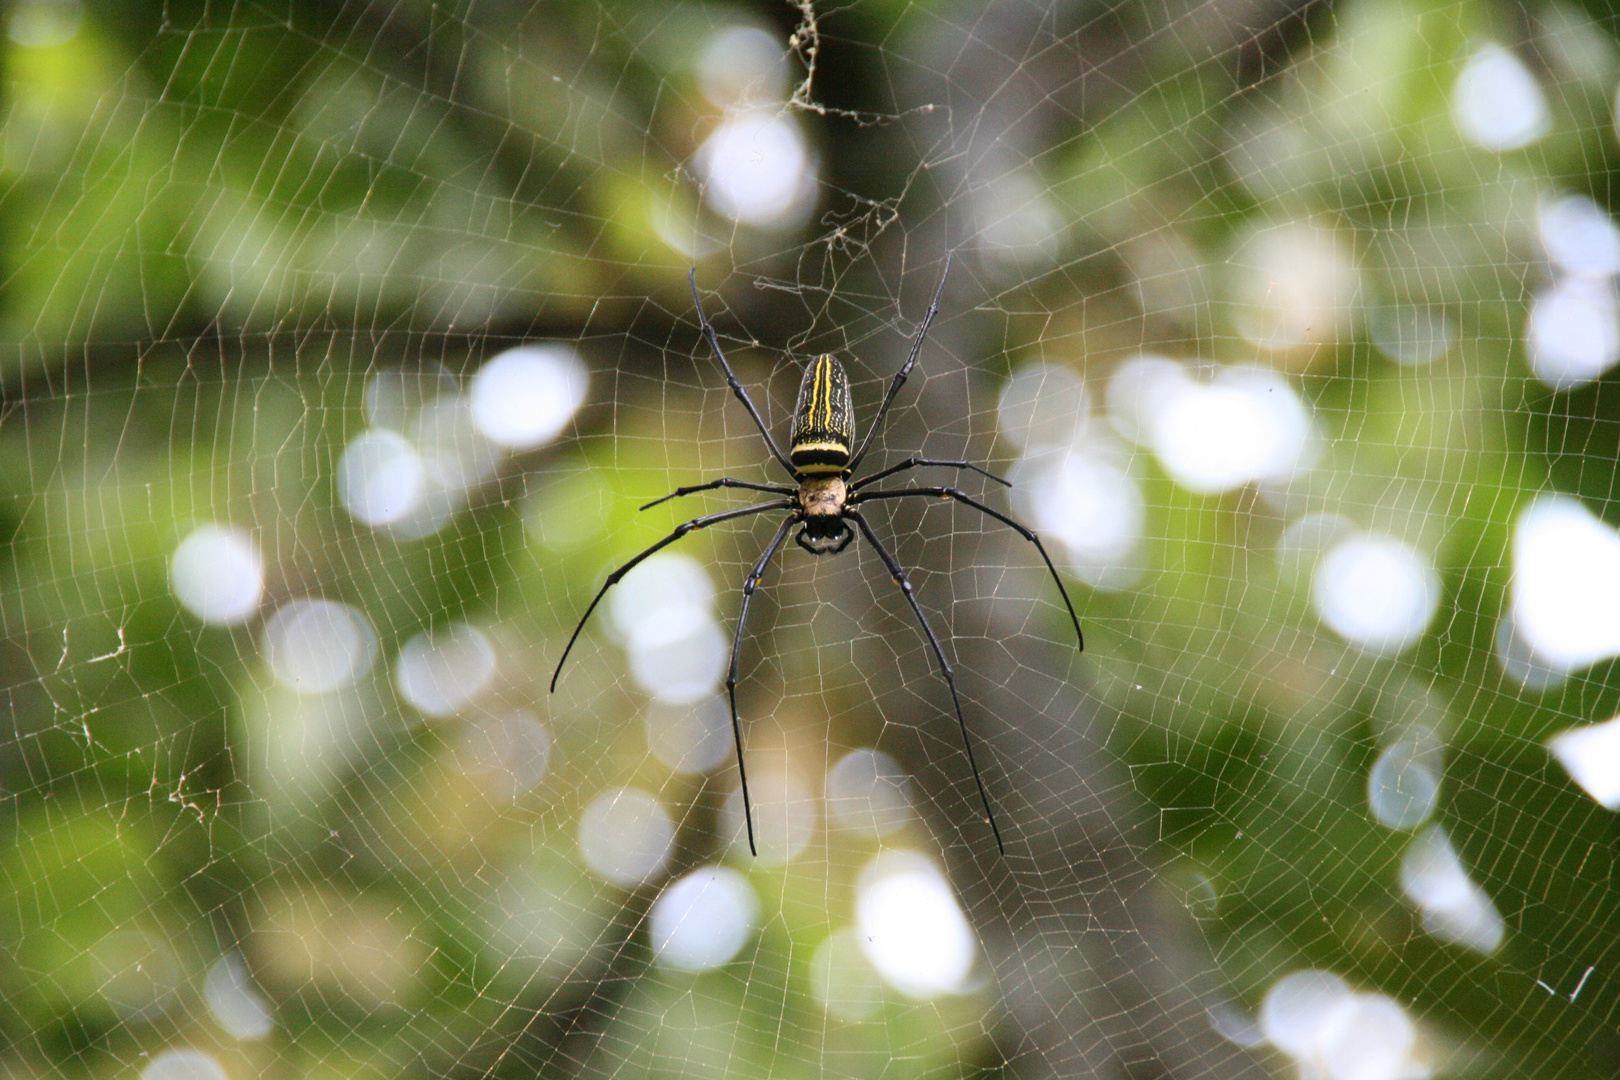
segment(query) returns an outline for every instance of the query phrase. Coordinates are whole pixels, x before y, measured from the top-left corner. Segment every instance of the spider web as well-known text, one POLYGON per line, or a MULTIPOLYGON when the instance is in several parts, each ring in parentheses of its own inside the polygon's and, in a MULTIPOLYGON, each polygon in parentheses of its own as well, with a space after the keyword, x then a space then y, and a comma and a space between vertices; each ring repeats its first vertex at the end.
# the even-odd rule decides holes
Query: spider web
POLYGON ((0 1067, 15 1077, 1001 1076, 1333 1078, 1613 1076, 1617 1060, 1615 837, 1620 581, 1613 366, 1620 357, 1620 233, 1609 216, 1620 56, 1613 13, 1578 3, 1089 3, 157 5, 20 0, 6 11, 0 410, 0 660, 9 728, 0 743, 0 1067), (805 358, 831 350, 848 366, 861 433, 907 352, 951 252, 939 314, 862 472, 921 456, 977 462, 1015 483, 923 467, 884 484, 952 485, 1040 531, 1081 614, 1084 653, 1036 550, 971 506, 926 498, 869 504, 947 656, 1007 849, 998 854, 933 654, 894 581, 863 538, 837 558, 783 548, 752 599, 736 684, 761 853, 748 855, 723 681, 743 583, 783 513, 719 523, 664 548, 606 596, 550 689, 567 637, 608 574, 681 523, 756 499, 723 489, 637 510, 683 483, 784 480, 698 332, 687 267, 734 369, 780 442, 805 358))

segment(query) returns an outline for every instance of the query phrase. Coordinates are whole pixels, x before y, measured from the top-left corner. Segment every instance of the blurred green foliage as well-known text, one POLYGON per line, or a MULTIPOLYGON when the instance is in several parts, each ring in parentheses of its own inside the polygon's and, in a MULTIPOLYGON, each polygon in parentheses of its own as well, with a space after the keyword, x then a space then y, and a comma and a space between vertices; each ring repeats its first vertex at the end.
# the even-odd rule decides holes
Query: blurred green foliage
MULTIPOLYGON (((0 675, 10 724, 0 751, 0 1066, 19 1075, 124 1076, 171 1043, 212 1047, 232 1076, 839 1075, 930 1077, 1018 1071, 992 984, 926 1004, 893 993, 871 1021, 830 1020, 810 988, 810 957, 837 924, 868 846, 748 871, 766 906, 759 938, 736 964, 694 977, 654 966, 642 924, 654 890, 617 891, 590 876, 576 850, 578 812, 597 789, 644 779, 673 806, 683 866, 710 857, 722 793, 649 765, 639 719, 646 700, 601 654, 581 656, 566 697, 543 692, 557 649, 608 567, 644 548, 683 516, 635 507, 694 475, 752 475, 760 454, 699 345, 684 279, 693 258, 743 380, 781 392, 793 376, 776 356, 807 323, 801 296, 736 286, 732 269, 783 282, 833 264, 868 326, 889 318, 895 285, 876 269, 894 206, 927 221, 978 193, 926 190, 940 149, 907 134, 905 86, 933 34, 970 16, 944 4, 867 3, 822 14, 820 94, 850 112, 798 113, 825 169, 818 213, 786 235, 734 224, 701 202, 690 163, 717 110, 696 89, 691 57, 713 29, 739 19, 787 40, 802 14, 786 5, 155 5, 19 0, 9 18, 43 20, 31 43, 7 38, 0 157, 0 675), (259 626, 205 627, 172 597, 169 562, 178 541, 205 520, 250 525, 270 567, 266 606, 316 593, 364 611, 387 658, 412 634, 464 618, 500 624, 517 671, 511 692, 541 707, 556 744, 544 788, 507 806, 482 798, 457 767, 454 726, 409 714, 380 664, 346 700, 365 745, 330 766, 284 734, 327 731, 324 707, 274 685, 259 654, 259 626), (333 479, 346 441, 364 427, 367 375, 395 365, 439 364, 461 377, 508 343, 542 337, 573 341, 592 367, 592 398, 562 442, 516 459, 438 533, 410 540, 363 528, 342 510, 333 479), (231 1040, 201 1001, 209 966, 239 951, 271 1004, 277 1028, 264 1042, 231 1040), (547 917, 513 947, 519 896, 547 917)), ((1557 488, 1614 521, 1615 384, 1558 393, 1531 378, 1522 343, 1526 297, 1541 273, 1531 220, 1548 193, 1582 193, 1608 206, 1616 161, 1614 14, 1560 5, 1359 0, 1301 10, 1293 39, 1252 45, 1231 5, 1119 6, 1063 32, 1140 67, 1017 162, 1058 215, 1050 265, 968 271, 990 289, 974 375, 1037 356, 1076 367, 1097 387, 1121 358, 1146 349, 1233 363, 1257 358, 1235 274, 1257 228, 1306 221, 1339 238, 1362 276, 1357 315, 1299 350, 1266 357, 1296 382, 1324 433, 1320 485, 1293 494, 1374 528, 1400 519, 1436 553, 1442 613, 1410 653, 1380 659, 1317 631, 1306 585, 1271 556, 1289 516, 1252 492, 1192 495, 1143 452, 1136 465, 1148 511, 1140 584, 1124 592, 1082 591, 1097 738, 1132 780, 1122 798, 1160 823, 1144 863, 1183 897, 1224 993, 1251 1011, 1280 974, 1314 964, 1391 995, 1458 1051, 1442 1068, 1488 1076, 1609 1076, 1615 1052, 1613 817, 1575 790, 1538 744, 1553 731, 1620 712, 1608 661, 1542 693, 1512 681, 1493 657, 1509 587, 1513 520, 1533 493, 1557 488), (1394 885, 1407 835, 1376 827, 1366 809, 1366 773, 1385 735, 1436 702, 1448 748, 1440 820, 1509 925, 1502 953, 1485 959, 1427 936, 1394 885), (1492 153, 1459 137, 1449 98, 1463 62, 1482 39, 1525 46, 1552 92, 1550 135, 1525 149, 1492 153), (1392 303, 1434 305, 1455 320, 1457 346, 1429 368, 1397 364, 1372 348, 1364 310, 1392 303), (1170 236, 1201 284, 1184 308, 1155 310, 1135 291, 1148 243, 1170 236), (1143 37, 1138 51, 1108 36, 1114 21, 1143 37)), ((1026 933, 1058 895, 1013 875, 1021 900, 972 886, 974 911, 1005 905, 1026 933)), ((753 541, 704 533, 684 548, 733 588, 753 541)), ((855 662, 760 645, 773 686, 855 662)), ((796 647, 812 638, 789 618, 775 636, 796 647)), ((994 422, 977 388, 974 436, 994 422)), ((978 72, 949 75, 971 96, 978 72)))

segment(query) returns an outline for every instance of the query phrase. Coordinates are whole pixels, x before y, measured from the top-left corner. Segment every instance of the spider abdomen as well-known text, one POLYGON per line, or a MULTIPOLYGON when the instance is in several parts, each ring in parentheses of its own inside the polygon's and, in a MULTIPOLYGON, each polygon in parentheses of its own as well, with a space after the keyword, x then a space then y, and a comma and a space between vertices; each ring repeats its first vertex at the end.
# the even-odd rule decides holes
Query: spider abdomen
POLYGON ((847 376, 840 362, 830 354, 823 354, 812 361, 806 370, 799 392, 791 435, 790 456, 793 468, 802 475, 820 475, 844 472, 849 462, 851 445, 854 435, 854 416, 847 376))

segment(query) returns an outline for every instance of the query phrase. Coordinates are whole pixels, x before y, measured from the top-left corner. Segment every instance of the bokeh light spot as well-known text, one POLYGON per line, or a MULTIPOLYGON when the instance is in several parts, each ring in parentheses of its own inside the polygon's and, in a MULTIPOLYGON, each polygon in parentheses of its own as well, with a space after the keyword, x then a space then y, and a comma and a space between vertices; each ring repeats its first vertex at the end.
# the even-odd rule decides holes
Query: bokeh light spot
POLYGON ((1439 794, 1441 746, 1438 737, 1426 727, 1419 726, 1409 730, 1382 751, 1369 771, 1367 789, 1369 807, 1380 824, 1392 829, 1411 829, 1427 820, 1434 810, 1439 794))
POLYGON ((707 866, 693 871, 667 887, 654 904, 649 921, 652 945, 657 961, 677 970, 698 972, 716 968, 732 960, 755 933, 759 915, 759 900, 746 878, 730 868, 707 866))
POLYGON ((370 426, 402 433, 412 430, 422 411, 441 398, 454 398, 460 395, 460 383, 456 376, 442 365, 433 361, 407 364, 384 366, 373 372, 366 382, 363 398, 363 407, 370 426))
POLYGON ((357 435, 346 447, 337 467, 338 496, 343 506, 355 520, 369 526, 378 527, 405 520, 422 505, 428 482, 425 461, 403 434, 376 427, 357 435))
POLYGON ((766 105, 780 100, 785 92, 788 75, 782 42, 758 27, 747 25, 734 25, 721 28, 710 35, 698 52, 695 65, 699 82, 707 99, 718 108, 733 110, 766 105))
POLYGON ((776 229, 797 226, 807 214, 814 200, 815 167, 811 153, 795 120, 774 112, 750 112, 725 119, 700 147, 696 163, 705 180, 704 198, 718 213, 737 222, 754 227, 776 229))
POLYGON ((459 393, 440 395, 426 404, 416 416, 409 435, 423 457, 430 482, 442 491, 458 509, 468 492, 494 475, 502 457, 502 450, 479 427, 468 398, 459 393))
POLYGON ((1514 53, 1498 44, 1490 43, 1477 50, 1464 65, 1453 90, 1453 115, 1459 131, 1466 139, 1487 150, 1504 151, 1524 147, 1541 138, 1550 128, 1550 118, 1545 97, 1534 75, 1514 53))
POLYGON ((1040 536, 1061 544, 1061 559, 1076 576, 1098 589, 1128 588, 1138 578, 1139 568, 1133 557, 1141 543, 1147 510, 1140 486, 1124 464, 1126 458, 1110 441, 1081 444, 1061 453, 1021 461, 1015 473, 1013 497, 1018 512, 1040 536))
POLYGON ((1604 277, 1620 274, 1620 229, 1606 212, 1590 199, 1583 196, 1568 196, 1543 205, 1538 218, 1540 238, 1550 261, 1563 272, 1584 277, 1604 277))
POLYGON ((488 637, 479 629, 459 622, 439 631, 414 635, 400 650, 395 666, 395 686, 401 698, 427 716, 447 716, 459 711, 488 687, 496 668, 496 656, 488 637))
POLYGON ((1269 1042, 1297 1059, 1308 1059, 1314 1052, 1336 1012, 1349 1002, 1353 995, 1349 985, 1339 976, 1331 972, 1316 970, 1302 970, 1293 972, 1275 982, 1265 995, 1259 1017, 1260 1028, 1269 1042))
POLYGON ((1151 445, 1165 469, 1185 488, 1203 495, 1228 491, 1254 481, 1285 478, 1303 465, 1311 426, 1304 404, 1283 376, 1266 368, 1222 368, 1209 383, 1186 378, 1159 388, 1158 406, 1151 418, 1151 445))
POLYGON ((140 1073, 140 1080, 230 1080, 225 1070, 213 1056, 198 1050, 187 1048, 171 1048, 155 1055, 140 1073))
POLYGON ((1454 339, 1455 331, 1451 320, 1441 308, 1424 305, 1388 306, 1374 309, 1369 315, 1368 330, 1374 345, 1384 355, 1395 362, 1409 366, 1419 366, 1431 363, 1445 354, 1454 339))
POLYGON ((1166 400, 1181 389, 1188 377, 1185 367, 1177 361, 1154 354, 1139 354, 1121 363, 1109 377, 1104 393, 1109 422, 1122 437, 1134 443, 1145 444, 1150 440, 1154 417, 1162 412, 1166 400))
POLYGON ((669 857, 674 837, 673 825, 667 811, 657 798, 643 791, 627 788, 605 791, 592 800, 581 816, 579 831, 581 853, 590 868, 610 883, 628 888, 636 887, 662 870, 669 857))
POLYGON ((479 717, 466 728, 461 742, 462 759, 466 773, 477 781, 491 798, 507 801, 515 800, 534 788, 544 777, 548 767, 552 742, 549 731, 531 714, 521 709, 479 717))
POLYGON ((244 622, 258 611, 265 584, 264 559, 250 536, 236 528, 211 524, 197 527, 177 547, 171 561, 171 585, 179 603, 205 622, 216 625, 232 625, 244 622))
POLYGON ((1257 347, 1285 357, 1297 353, 1299 363, 1307 363, 1317 348, 1335 345, 1348 333, 1360 300, 1360 272, 1344 242, 1334 230, 1306 221, 1287 221, 1258 227, 1246 237, 1230 259, 1238 331, 1257 347))
POLYGON ((1587 510, 1578 500, 1563 495, 1543 495, 1534 500, 1520 515, 1515 526, 1513 544, 1512 609, 1517 631, 1534 652, 1553 666, 1574 670, 1620 654, 1620 534, 1587 510))
POLYGON ((1063 211, 1029 170, 1018 169, 994 178, 976 193, 974 212, 981 223, 978 238, 987 269, 998 272, 1003 280, 1011 281, 1053 264, 1062 250, 1068 220, 1063 211))
POLYGON ((223 956, 210 967, 204 983, 204 998, 211 1013, 219 1024, 236 1039, 254 1040, 266 1037, 273 1030, 273 1018, 268 1003, 255 987, 239 954, 232 952, 223 956))
POLYGON ((268 619, 263 632, 263 647, 273 675, 284 685, 303 694, 324 693, 349 685, 370 669, 377 655, 377 637, 366 617, 348 604, 324 599, 299 599, 284 604, 268 619))
POLYGON ((1319 618, 1342 638, 1372 652, 1396 653, 1417 642, 1433 618, 1440 600, 1440 579, 1430 562, 1410 546, 1393 537, 1358 533, 1342 540, 1327 551, 1318 565, 1313 580, 1312 597, 1319 618))
POLYGON ((899 851, 880 854, 862 871, 857 887, 856 908, 859 944, 877 971, 894 987, 910 997, 922 1000, 963 990, 977 953, 976 941, 949 882, 931 862, 914 852, 899 851))
POLYGON ((1421 910, 1423 929, 1437 938, 1485 954, 1493 952, 1502 942, 1505 932, 1504 922, 1491 900, 1467 873, 1443 829, 1437 825, 1431 825, 1412 840, 1402 860, 1400 878, 1403 892, 1421 910))
POLYGON ((998 398, 998 427, 1003 437, 1020 449, 1066 446, 1088 418, 1089 406, 1084 384, 1076 373, 1068 366, 1039 363, 1023 365, 1008 379, 998 398))
POLYGON ((638 686, 658 700, 672 704, 692 703, 714 692, 726 664, 727 642, 718 624, 709 612, 691 607, 670 607, 657 619, 648 619, 638 624, 630 636, 628 647, 632 675, 638 686))
POLYGON ((549 443, 566 427, 586 398, 589 375, 577 352, 569 346, 558 344, 536 344, 507 349, 481 366, 471 381, 469 396, 474 423, 480 432, 498 446, 513 450, 526 450, 549 443))
POLYGON ((686 774, 701 774, 713 770, 730 756, 733 744, 727 700, 716 694, 710 694, 691 702, 674 705, 655 698, 643 716, 649 750, 660 763, 674 772, 686 774))
POLYGON ((1611 280, 1569 276, 1538 293, 1531 307, 1526 333, 1529 356, 1535 375, 1554 389, 1567 390, 1595 380, 1620 361, 1620 301, 1611 280))
POLYGON ((1620 809, 1620 715, 1605 722, 1564 730, 1547 740, 1547 749, 1584 791, 1600 804, 1611 810, 1620 809))
POLYGON ((83 6, 80 0, 18 0, 5 15, 8 35, 13 42, 24 47, 46 49, 66 45, 76 37, 83 21, 83 6))
POLYGON ((1417 1029, 1401 1004, 1381 994, 1355 992, 1336 974, 1319 970, 1301 970, 1282 977, 1268 990, 1261 1008, 1259 1027, 1267 1040, 1295 1060, 1300 1076, 1340 1080, 1412 1080, 1429 1075, 1429 1070, 1417 1057, 1417 1029))
POLYGON ((691 607, 707 611, 711 609, 715 595, 713 583, 704 567, 690 556, 674 553, 661 553, 650 557, 628 573, 608 595, 608 614, 615 628, 627 637, 643 623, 657 621, 666 617, 667 609, 691 607))
MULTIPOLYGON (((797 773, 781 768, 757 768, 750 773, 749 789, 758 861, 764 865, 782 865, 801 854, 813 836, 819 816, 819 801, 797 773)), ((722 813, 721 833, 732 838, 732 847, 747 851, 746 819, 740 788, 728 794, 722 813)))
POLYGON ((1526 689, 1541 692, 1561 685, 1570 679, 1571 670, 1565 666, 1552 662, 1537 652, 1525 638, 1513 613, 1510 609, 1498 619, 1494 643, 1496 657, 1505 676, 1526 689))
POLYGON ((1336 1022, 1321 1040, 1320 1057, 1329 1080, 1414 1080, 1429 1074, 1412 1059, 1417 1033, 1409 1015, 1399 1003, 1384 995, 1359 993, 1335 1017, 1336 1022))
POLYGON ((825 788, 829 817, 838 827, 869 837, 883 836, 905 825, 912 817, 909 784, 905 773, 889 755, 873 749, 859 749, 846 754, 828 771, 825 788))

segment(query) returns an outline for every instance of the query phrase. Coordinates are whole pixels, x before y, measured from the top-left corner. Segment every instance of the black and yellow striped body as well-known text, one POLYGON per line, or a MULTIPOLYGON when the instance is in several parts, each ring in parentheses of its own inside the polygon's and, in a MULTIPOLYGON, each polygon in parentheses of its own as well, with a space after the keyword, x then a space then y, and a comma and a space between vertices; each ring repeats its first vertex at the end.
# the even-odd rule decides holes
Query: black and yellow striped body
POLYGON ((799 392, 791 435, 790 456, 793 467, 802 475, 810 476, 842 473, 848 465, 854 434, 854 415, 847 376, 840 362, 829 354, 823 354, 811 362, 807 369, 799 392))

